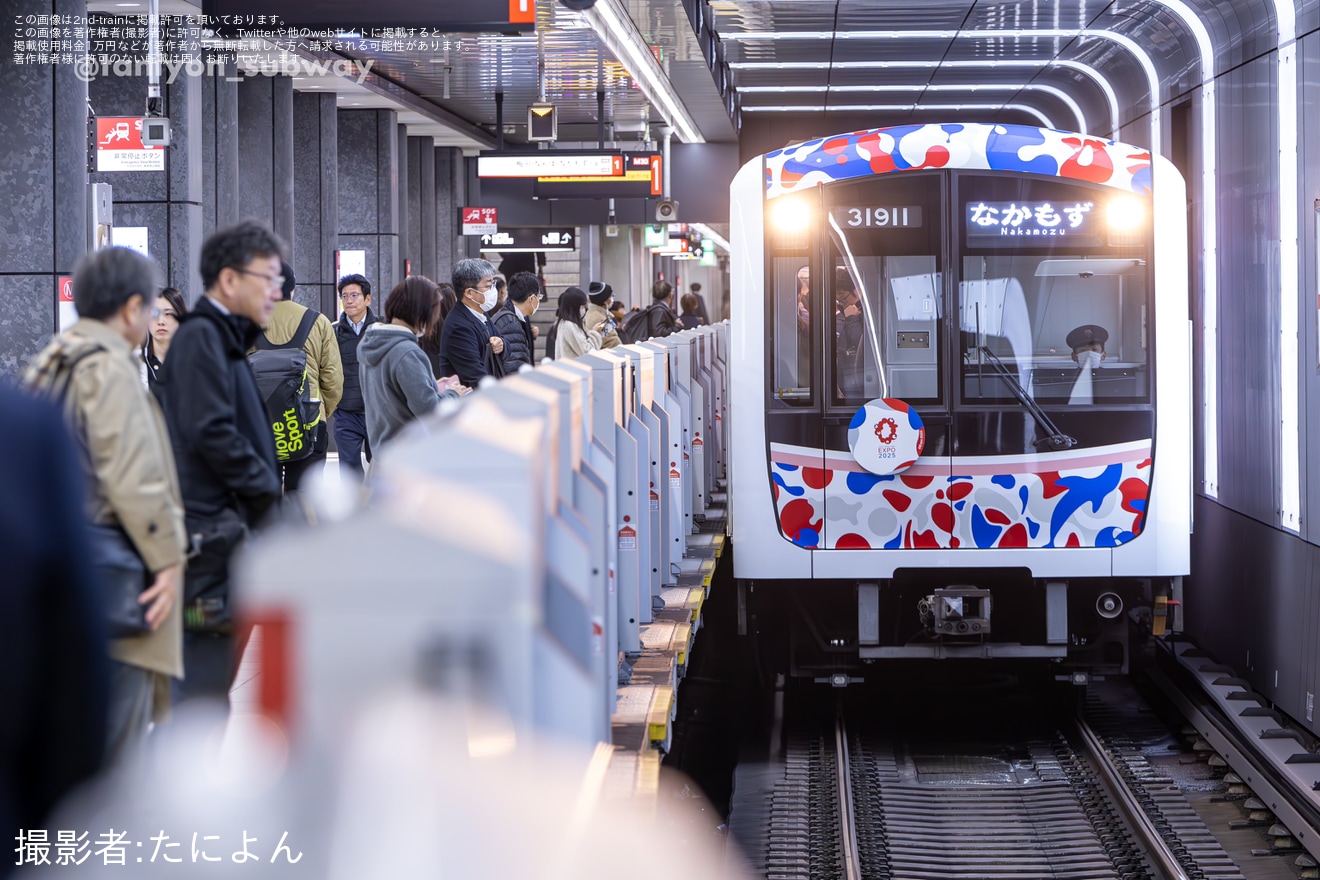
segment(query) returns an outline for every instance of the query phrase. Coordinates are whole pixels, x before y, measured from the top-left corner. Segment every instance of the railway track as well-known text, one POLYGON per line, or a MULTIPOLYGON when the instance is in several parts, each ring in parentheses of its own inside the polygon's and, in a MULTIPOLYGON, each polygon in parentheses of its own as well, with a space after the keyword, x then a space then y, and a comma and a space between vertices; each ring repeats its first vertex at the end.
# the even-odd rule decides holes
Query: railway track
POLYGON ((1101 718, 1096 729, 1081 715, 1067 728, 1023 744, 1012 760, 987 759, 985 749, 972 746, 965 755, 914 755, 909 746, 852 729, 840 710, 832 730, 788 738, 784 776, 771 795, 763 875, 771 880, 938 880, 1066 878, 1070 880, 1175 880, 1234 880, 1243 876, 1169 779, 1162 777, 1101 718))

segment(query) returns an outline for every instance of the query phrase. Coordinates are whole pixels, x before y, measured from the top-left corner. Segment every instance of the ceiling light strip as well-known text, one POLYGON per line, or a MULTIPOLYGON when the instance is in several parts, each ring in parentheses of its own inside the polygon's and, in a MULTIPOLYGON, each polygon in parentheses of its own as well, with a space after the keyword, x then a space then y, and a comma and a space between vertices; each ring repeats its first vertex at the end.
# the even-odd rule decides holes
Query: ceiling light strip
MULTIPOLYGON (((833 67, 843 69, 880 69, 889 67, 919 69, 951 68, 978 69, 1001 67, 1028 68, 1041 68, 1052 65, 1078 71, 1093 80, 1105 95, 1109 109, 1109 122, 1108 135, 1115 139, 1118 134, 1119 105, 1116 92, 1106 77, 1097 70, 1080 62, 1061 59, 1018 59, 986 60, 937 61, 879 61, 834 63, 833 67)), ((903 87, 879 86, 808 86, 800 87, 752 86, 735 88, 742 93, 765 92, 790 93, 797 91, 839 91, 896 90, 903 87)), ((827 69, 832 66, 827 62, 733 62, 728 67, 737 70, 805 69, 827 69)), ((1083 121, 1081 131, 1090 132, 1083 121)), ((987 89, 989 85, 979 85, 978 88, 987 89)), ((1045 90, 1044 85, 1036 84, 1041 90, 1045 90)), ((1079 118, 1085 118, 1076 108, 1079 118)))
POLYGON ((1076 117, 1077 126, 1076 131, 1084 133, 1089 131, 1082 109, 1072 97, 1065 92, 1052 86, 1036 83, 927 84, 909 85, 883 84, 873 85, 817 86, 762 86, 736 87, 740 94, 784 93, 816 93, 828 91, 832 93, 900 93, 909 92, 958 93, 1039 91, 1054 96, 1067 105, 1076 117))
POLYGON ((647 98, 664 116, 677 135, 686 143, 705 143, 704 138, 630 16, 618 0, 598 0, 593 6, 582 13, 602 42, 630 72, 647 98))
POLYGON ((706 224, 698 223, 689 224, 690 228, 699 233, 703 238, 708 239, 727 253, 731 252, 730 242, 725 238, 706 224))
POLYGON ((1038 109, 1024 104, 1011 104, 976 102, 952 104, 924 104, 909 103, 899 104, 809 105, 742 106, 740 112, 790 112, 799 113, 822 112, 865 112, 888 111, 965 111, 993 109, 1015 110, 1029 114, 1039 121, 1047 128, 1053 129, 1057 128, 1051 119, 1038 109))

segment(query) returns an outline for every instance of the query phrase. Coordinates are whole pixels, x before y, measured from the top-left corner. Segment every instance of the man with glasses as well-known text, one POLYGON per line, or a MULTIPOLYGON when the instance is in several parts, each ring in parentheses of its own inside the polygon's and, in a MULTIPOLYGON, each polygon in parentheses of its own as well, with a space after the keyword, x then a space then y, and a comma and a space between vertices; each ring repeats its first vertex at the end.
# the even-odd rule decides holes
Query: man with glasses
POLYGON ((339 280, 338 289, 344 312, 334 326, 343 368, 343 393, 333 417, 334 435, 339 458, 341 475, 352 470, 360 480, 364 474, 362 455, 365 449, 367 463, 371 461, 372 455, 368 439, 364 404, 358 360, 358 348, 364 329, 379 320, 371 309, 371 283, 361 274, 349 274, 339 280))
POLYGON ((184 680, 180 697, 226 697, 247 635, 235 639, 229 593, 229 561, 234 551, 280 496, 281 487, 274 439, 259 390, 246 357, 282 297, 282 241, 271 231, 253 220, 214 232, 203 244, 200 269, 205 292, 193 311, 182 317, 161 375, 162 395, 183 495, 191 553, 185 576, 184 680))
POLYGON ((497 274, 493 265, 484 259, 464 259, 455 264, 452 275, 454 289, 459 298, 459 305, 447 317, 442 330, 439 360, 439 370, 441 376, 458 375, 462 385, 475 389, 481 379, 488 375, 502 377, 505 373, 502 357, 505 343, 502 337, 495 335, 487 316, 496 307, 498 296, 494 283, 497 274))

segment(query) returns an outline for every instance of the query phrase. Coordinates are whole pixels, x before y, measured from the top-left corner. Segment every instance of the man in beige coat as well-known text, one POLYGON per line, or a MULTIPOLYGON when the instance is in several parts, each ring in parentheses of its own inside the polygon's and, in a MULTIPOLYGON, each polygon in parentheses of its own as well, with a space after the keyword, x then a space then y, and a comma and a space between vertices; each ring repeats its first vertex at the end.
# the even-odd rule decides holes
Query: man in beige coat
POLYGON ((97 524, 122 526, 151 575, 151 583, 140 595, 151 632, 110 642, 112 670, 108 756, 115 761, 142 741, 151 719, 162 719, 169 706, 169 678, 183 677, 181 577, 187 543, 180 489, 167 430, 157 403, 141 383, 135 353, 145 339, 157 293, 155 264, 129 249, 111 248, 91 254, 78 264, 74 278, 74 302, 81 320, 46 346, 29 367, 25 380, 33 390, 63 398, 64 413, 83 449, 85 466, 90 470, 88 517, 97 524))

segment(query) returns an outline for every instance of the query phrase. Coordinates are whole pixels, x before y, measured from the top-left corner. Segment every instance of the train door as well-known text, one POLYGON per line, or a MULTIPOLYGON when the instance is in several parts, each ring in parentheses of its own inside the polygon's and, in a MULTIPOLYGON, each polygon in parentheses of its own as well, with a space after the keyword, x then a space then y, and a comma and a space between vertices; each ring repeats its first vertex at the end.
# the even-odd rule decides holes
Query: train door
POLYGON ((819 301, 823 411, 822 422, 826 460, 824 549, 939 548, 952 546, 954 522, 946 491, 951 473, 951 417, 942 362, 947 346, 944 283, 943 174, 908 172, 827 188, 821 219, 827 231, 819 301))

